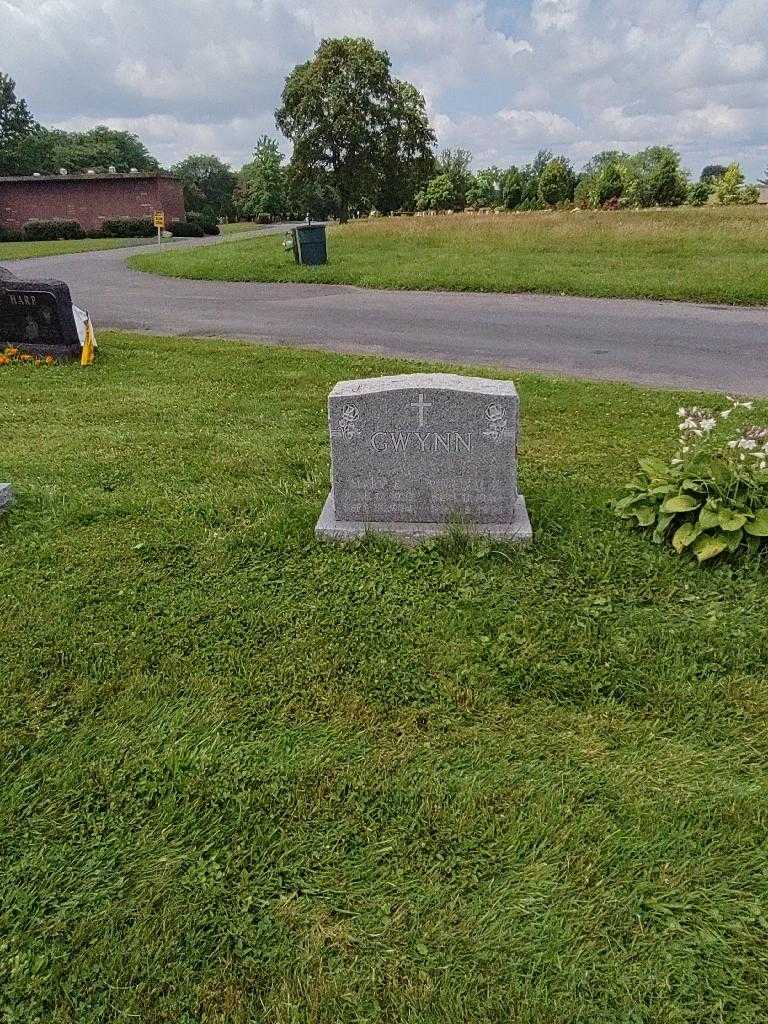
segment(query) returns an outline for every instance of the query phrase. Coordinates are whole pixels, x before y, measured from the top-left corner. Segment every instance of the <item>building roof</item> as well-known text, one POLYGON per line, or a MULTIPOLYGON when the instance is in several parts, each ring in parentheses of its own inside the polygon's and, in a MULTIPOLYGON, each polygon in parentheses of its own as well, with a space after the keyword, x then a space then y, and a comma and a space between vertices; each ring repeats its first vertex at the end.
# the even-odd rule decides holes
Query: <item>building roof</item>
POLYGON ((57 174, 13 176, 0 176, 0 183, 27 182, 59 182, 89 180, 128 180, 158 178, 164 178, 178 180, 176 176, 166 171, 138 171, 134 172, 96 173, 92 174, 80 172, 57 174))

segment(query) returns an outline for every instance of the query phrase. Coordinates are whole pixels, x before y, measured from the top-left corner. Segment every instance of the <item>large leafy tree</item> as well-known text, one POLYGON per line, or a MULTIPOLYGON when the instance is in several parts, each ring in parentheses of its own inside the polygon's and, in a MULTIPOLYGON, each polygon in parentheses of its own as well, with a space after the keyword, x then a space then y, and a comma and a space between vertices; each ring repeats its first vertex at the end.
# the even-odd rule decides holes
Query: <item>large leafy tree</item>
POLYGON ((503 199, 503 184, 505 177, 504 171, 494 166, 489 168, 478 171, 466 192, 466 202, 468 207, 478 209, 498 206, 503 199))
POLYGON ((645 149, 629 158, 626 162, 627 170, 637 179, 639 204, 643 206, 676 206, 684 202, 687 194, 687 177, 682 168, 679 153, 667 146, 653 146, 645 149))
POLYGON ((9 76, 0 71, 0 147, 4 147, 14 144, 34 130, 35 122, 27 107, 26 100, 16 98, 15 81, 9 76))
POLYGON ((470 168, 472 161, 472 153, 468 150, 460 148, 454 149, 447 148, 440 153, 437 167, 439 174, 447 176, 451 180, 454 196, 454 206, 458 209, 463 209, 467 201, 467 193, 473 183, 473 176, 470 168))
POLYGON ((149 152, 138 136, 129 132, 112 129, 103 125, 98 125, 93 128, 82 132, 68 132, 56 130, 44 130, 44 144, 47 154, 44 167, 38 169, 52 172, 61 167, 73 172, 91 169, 106 171, 112 165, 117 171, 126 172, 133 168, 143 171, 158 169, 158 162, 149 152))
POLYGON ((170 170, 183 182, 186 209, 211 219, 230 215, 233 210, 233 196, 237 177, 231 170, 229 166, 214 155, 194 154, 173 166, 170 170))
POLYGON ((0 174, 9 175, 20 173, 18 169, 21 158, 21 152, 26 142, 35 136, 39 128, 31 114, 24 99, 17 99, 15 81, 0 71, 0 174))
POLYGON ((606 165, 619 165, 629 159, 629 154, 623 151, 617 150, 604 150, 597 153, 586 163, 582 169, 581 174, 582 178, 588 178, 600 173, 606 165))
POLYGON ((430 180, 423 190, 419 191, 416 196, 416 205, 419 210, 425 210, 442 211, 456 208, 458 201, 453 180, 447 173, 442 173, 430 180))
POLYGON ((375 207, 385 213, 401 209, 413 209, 415 193, 424 185, 435 172, 436 162, 431 148, 435 140, 426 112, 425 99, 411 83, 394 80, 389 122, 384 132, 384 142, 375 207))
POLYGON ((113 130, 105 126, 98 126, 83 132, 68 132, 54 129, 38 128, 22 140, 15 150, 15 164, 10 174, 26 174, 38 171, 45 173, 54 173, 64 167, 70 172, 80 172, 90 169, 106 172, 111 166, 120 172, 126 172, 133 168, 143 171, 156 170, 159 166, 158 161, 151 155, 138 137, 129 132, 113 130))
POLYGON ((427 158, 433 137, 426 118, 423 102, 412 86, 408 89, 392 77, 390 60, 386 52, 376 49, 368 39, 344 38, 323 40, 312 59, 294 69, 287 78, 283 89, 281 106, 275 114, 278 127, 294 144, 292 164, 301 173, 317 172, 326 175, 338 201, 338 214, 343 221, 355 207, 372 207, 383 192, 391 193, 393 184, 400 184, 404 165, 427 158), (394 170, 399 182, 386 181, 394 170))
POLYGON ((288 187, 287 174, 277 141, 265 135, 259 138, 253 152, 252 160, 243 166, 238 177, 235 200, 238 211, 241 215, 249 218, 269 220, 286 217, 288 202, 287 191, 288 187))
POLYGON ((713 182, 724 175, 727 169, 726 165, 716 164, 711 164, 704 167, 700 176, 700 182, 713 182))
POLYGON ((570 161, 563 157, 559 157, 550 160, 543 168, 538 178, 539 186, 539 197, 546 205, 553 206, 573 198, 576 181, 570 161))

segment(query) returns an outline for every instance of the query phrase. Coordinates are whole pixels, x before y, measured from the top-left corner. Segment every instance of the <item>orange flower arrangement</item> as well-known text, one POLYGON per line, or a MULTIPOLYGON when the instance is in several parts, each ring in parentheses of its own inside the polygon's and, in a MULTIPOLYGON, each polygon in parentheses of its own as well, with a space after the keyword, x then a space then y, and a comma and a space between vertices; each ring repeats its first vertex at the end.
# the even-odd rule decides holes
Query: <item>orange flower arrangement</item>
POLYGON ((30 354, 20 352, 19 348, 11 346, 12 347, 6 347, 0 355, 0 366, 9 365, 13 363, 20 363, 27 364, 32 363, 36 366, 44 365, 49 366, 56 364, 56 358, 52 355, 48 355, 44 357, 35 357, 30 354))

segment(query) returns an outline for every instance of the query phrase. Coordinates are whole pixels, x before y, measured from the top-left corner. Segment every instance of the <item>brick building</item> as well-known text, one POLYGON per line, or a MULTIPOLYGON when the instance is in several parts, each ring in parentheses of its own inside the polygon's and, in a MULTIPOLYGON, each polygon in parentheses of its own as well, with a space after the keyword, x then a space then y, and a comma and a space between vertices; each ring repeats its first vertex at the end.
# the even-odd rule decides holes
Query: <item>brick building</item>
POLYGON ((19 232, 30 219, 64 219, 77 220, 86 232, 100 229, 104 219, 123 217, 151 217, 155 211, 164 211, 167 224, 185 219, 183 189, 180 180, 165 172, 139 172, 126 174, 68 174, 20 177, 0 177, 0 227, 19 232))

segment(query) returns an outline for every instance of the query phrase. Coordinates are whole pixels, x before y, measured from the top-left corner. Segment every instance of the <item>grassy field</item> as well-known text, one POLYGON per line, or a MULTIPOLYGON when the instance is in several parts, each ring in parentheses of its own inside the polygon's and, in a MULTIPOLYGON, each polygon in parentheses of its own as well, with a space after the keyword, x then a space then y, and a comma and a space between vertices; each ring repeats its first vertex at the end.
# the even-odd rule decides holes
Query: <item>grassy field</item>
POLYGON ((768 1016, 768 788, 768 581, 764 562, 701 570, 619 527, 605 506, 641 454, 666 452, 678 404, 703 397, 520 375, 523 415, 522 480, 537 536, 529 551, 452 540, 408 551, 377 540, 342 549, 315 542, 312 531, 330 481, 325 398, 337 379, 417 368, 414 364, 235 344, 104 333, 95 367, 2 368, 0 480, 12 480, 19 502, 0 522, 2 781, 0 792, 0 1015, 9 1024, 90 1024, 134 1020, 147 1024, 307 1024, 498 1021, 525 1024, 762 1024, 768 1016))
POLYGON ((220 225, 220 230, 222 234, 236 234, 247 231, 257 230, 259 227, 258 223, 245 221, 247 222, 233 222, 220 225))
POLYGON ((203 250, 132 257, 131 265, 139 269, 173 276, 238 281, 302 281, 350 284, 377 288, 560 293, 579 295, 676 299, 744 304, 768 304, 768 207, 728 207, 655 211, 534 213, 498 216, 457 215, 431 218, 400 218, 358 222, 329 230, 329 263, 323 267, 298 267, 283 250, 280 236, 251 239, 203 250))
POLYGON ((103 238, 62 241, 23 242, 0 242, 0 264, 7 261, 107 249, 138 246, 156 242, 156 239, 136 238, 103 238))

